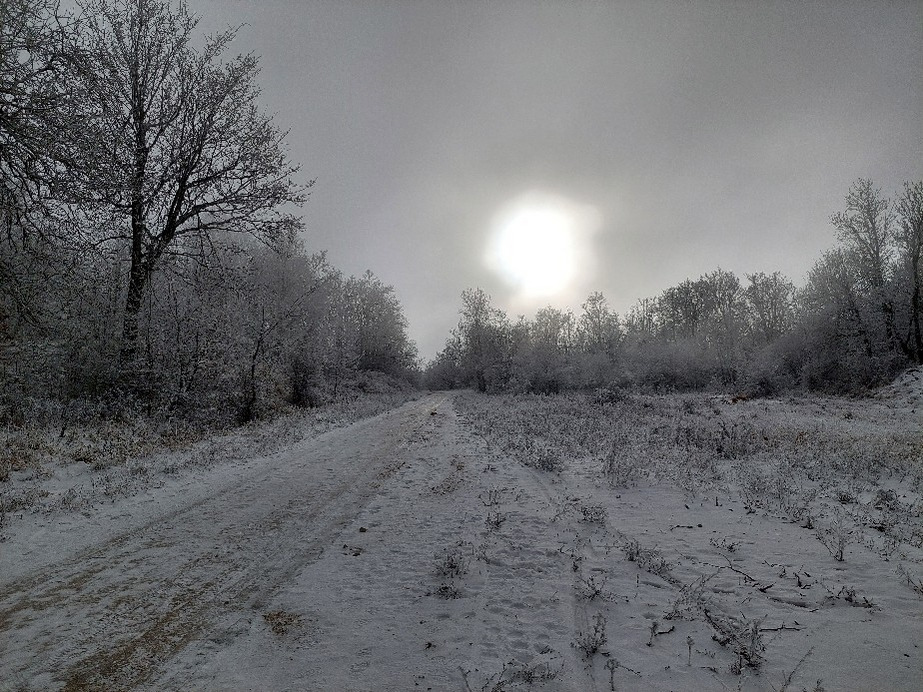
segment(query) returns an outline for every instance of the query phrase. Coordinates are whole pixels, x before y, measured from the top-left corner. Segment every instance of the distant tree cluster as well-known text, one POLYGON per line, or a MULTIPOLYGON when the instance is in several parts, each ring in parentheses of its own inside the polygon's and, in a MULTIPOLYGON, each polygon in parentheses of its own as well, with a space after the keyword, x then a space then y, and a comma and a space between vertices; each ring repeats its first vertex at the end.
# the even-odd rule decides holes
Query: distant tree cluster
POLYGON ((748 274, 742 282, 735 274, 720 269, 664 290, 658 297, 640 300, 623 317, 616 314, 599 292, 588 297, 579 315, 547 306, 531 320, 510 321, 481 290, 467 290, 462 295, 461 319, 443 350, 426 370, 427 383, 434 388, 472 387, 482 391, 526 391, 542 393, 607 386, 636 386, 651 390, 730 389, 760 395, 797 388, 838 392, 852 391, 882 383, 907 365, 923 363, 921 249, 923 245, 923 183, 906 183, 896 200, 888 200, 869 180, 859 180, 848 190, 845 210, 831 216, 838 243, 815 264, 804 287, 798 288, 780 272, 748 274))
POLYGON ((171 0, 81 0, 78 14, 64 14, 55 0, 3 0, 0 5, 0 398, 8 410, 32 398, 68 399, 131 393, 146 400, 251 419, 285 402, 312 407, 339 393, 358 372, 377 371, 405 378, 414 370, 416 355, 395 293, 372 275, 345 278, 320 255, 309 255, 297 240, 302 221, 291 212, 305 202, 311 183, 300 183, 284 146, 285 135, 259 107, 258 62, 254 55, 229 56, 234 28, 203 39, 195 35, 198 18, 171 0))

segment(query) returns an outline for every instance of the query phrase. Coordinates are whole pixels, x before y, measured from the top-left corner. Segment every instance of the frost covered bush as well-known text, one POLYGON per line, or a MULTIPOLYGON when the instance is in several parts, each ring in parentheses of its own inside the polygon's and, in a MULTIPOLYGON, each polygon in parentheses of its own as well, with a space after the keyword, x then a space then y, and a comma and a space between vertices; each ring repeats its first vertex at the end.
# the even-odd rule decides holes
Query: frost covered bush
POLYGON ((605 616, 601 613, 597 613, 593 618, 592 625, 590 629, 578 632, 572 644, 582 655, 586 659, 591 659, 595 654, 599 653, 609 640, 606 632, 607 620, 605 616))
POLYGON ((469 561, 467 556, 463 550, 463 546, 459 544, 451 548, 447 548, 437 555, 434 567, 434 571, 437 576, 446 579, 452 579, 462 576, 467 573, 469 565, 469 561))
POLYGON ((593 401, 596 405, 603 406, 618 404, 626 400, 629 397, 623 389, 617 387, 615 388, 601 388, 596 390, 593 395, 593 401))

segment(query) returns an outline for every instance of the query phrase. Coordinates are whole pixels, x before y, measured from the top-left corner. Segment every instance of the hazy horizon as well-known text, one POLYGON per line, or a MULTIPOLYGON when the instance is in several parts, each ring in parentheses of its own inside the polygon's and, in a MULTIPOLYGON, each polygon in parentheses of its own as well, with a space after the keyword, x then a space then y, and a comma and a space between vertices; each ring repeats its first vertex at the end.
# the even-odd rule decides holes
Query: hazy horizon
POLYGON ((262 105, 289 134, 290 157, 301 164, 303 177, 318 180, 303 211, 308 251, 327 250, 332 263, 350 274, 370 270, 397 290, 422 357, 433 357, 456 322, 462 289, 482 286, 511 317, 548 304, 576 309, 591 291, 602 291, 620 314, 637 300, 719 267, 737 273, 781 270, 798 284, 835 237, 828 222, 856 177, 872 178, 888 195, 923 172, 922 124, 923 3, 551 2, 266 2, 193 0, 205 31, 246 23, 230 50, 261 56, 262 105), (498 217, 522 199, 543 200, 566 212, 574 247, 548 245, 573 263, 567 273, 543 286, 535 277, 555 253, 531 259, 531 271, 496 258, 498 217))

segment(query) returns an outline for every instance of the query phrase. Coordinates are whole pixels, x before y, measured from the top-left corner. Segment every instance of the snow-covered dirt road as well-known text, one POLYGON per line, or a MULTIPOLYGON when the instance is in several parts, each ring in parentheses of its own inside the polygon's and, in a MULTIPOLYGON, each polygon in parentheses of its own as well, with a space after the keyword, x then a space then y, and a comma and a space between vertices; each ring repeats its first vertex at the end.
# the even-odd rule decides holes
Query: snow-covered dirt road
MULTIPOLYGON (((231 474, 224 468, 199 477, 190 488, 174 492, 172 497, 144 510, 149 520, 135 527, 127 510, 106 512, 92 521, 76 520, 66 531, 74 531, 72 542, 50 541, 56 553, 32 560, 46 563, 9 581, 6 576, 19 573, 16 540, 0 547, 0 689, 123 689, 149 683, 156 688, 167 673, 180 674, 172 660, 188 648, 221 650, 233 644, 244 623, 263 623, 271 633, 273 618, 269 605, 279 589, 293 583, 305 568, 327 552, 342 547, 338 537, 377 494, 390 477, 407 462, 410 449, 445 398, 435 394, 388 413, 335 430, 231 474), (106 537, 69 554, 69 546, 87 543, 85 534, 106 537)), ((207 655, 188 661, 192 672, 211 660, 207 655)), ((253 687, 264 686, 254 677, 253 687)))
MULTIPOLYGON (((537 688, 547 690, 913 690, 923 679, 918 492, 910 487, 920 423, 913 410, 851 402, 730 404, 712 401, 630 400, 592 412, 590 399, 506 399, 466 393, 434 394, 369 419, 313 436, 276 454, 188 469, 143 492, 81 514, 27 516, 0 546, 0 690, 456 690, 468 692, 537 688), (860 489, 847 506, 840 501, 804 522, 709 475, 718 462, 687 445, 656 463, 700 474, 681 485, 653 478, 617 488, 587 448, 602 434, 592 426, 611 419, 639 438, 639 470, 655 473, 642 451, 661 439, 645 428, 695 404, 695 430, 726 430, 737 419, 756 420, 769 452, 733 461, 743 469, 767 474, 788 458, 771 423, 787 420, 796 408, 817 445, 844 425, 849 446, 883 451, 889 439, 895 467, 880 478, 889 488, 860 489), (843 528, 844 554, 836 560, 810 523, 845 517, 844 506, 876 523, 863 534, 843 528), (558 427, 574 438, 564 449, 546 448, 558 427)), ((811 470, 824 477, 824 460, 811 470)))

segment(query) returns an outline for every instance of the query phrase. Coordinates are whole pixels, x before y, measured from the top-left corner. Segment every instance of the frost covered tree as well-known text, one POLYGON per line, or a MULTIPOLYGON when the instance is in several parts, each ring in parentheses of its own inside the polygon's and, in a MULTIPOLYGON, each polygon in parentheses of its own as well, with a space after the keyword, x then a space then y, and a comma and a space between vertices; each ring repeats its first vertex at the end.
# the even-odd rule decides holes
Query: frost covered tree
POLYGON ((522 319, 513 329, 515 348, 512 361, 514 379, 517 387, 538 393, 554 393, 566 388, 572 379, 568 374, 573 368, 575 345, 575 321, 572 312, 548 306, 539 310, 531 322, 522 319))
POLYGON ((768 345, 783 335, 791 328, 794 318, 794 299, 796 290, 794 284, 780 272, 769 274, 758 272, 747 275, 748 285, 744 290, 748 327, 751 339, 761 345, 768 345))
POLYGON ((707 287, 702 280, 692 281, 688 279, 682 283, 664 290, 657 302, 657 309, 661 334, 672 340, 698 338, 707 315, 708 305, 707 287))
POLYGON ((0 5, 0 217, 7 228, 30 206, 36 204, 42 182, 47 181, 56 154, 60 154, 67 133, 60 116, 60 108, 67 94, 65 76, 67 67, 73 56, 69 46, 69 36, 74 23, 59 11, 58 2, 51 0, 1 0, 0 5))
MULTIPOLYGON (((274 415, 288 406, 317 406, 377 381, 365 371, 382 370, 403 380, 415 377, 415 347, 406 334, 406 320, 392 288, 370 275, 347 280, 319 254, 308 254, 297 235, 301 223, 291 212, 304 201, 311 183, 297 181, 298 168, 286 158, 285 135, 259 107, 257 57, 231 54, 234 28, 210 37, 195 36, 198 20, 181 0, 72 0, 62 12, 57 0, 0 0, 0 408, 45 399, 117 399, 115 409, 136 397, 207 425, 274 415)), ((382 386, 401 386, 392 377, 382 386)))
POLYGON ((57 257, 51 259, 54 249, 45 233, 55 227, 42 223, 48 197, 48 182, 66 150, 68 130, 62 107, 66 102, 67 84, 63 76, 72 57, 68 45, 68 37, 73 29, 73 21, 60 12, 57 1, 49 0, 1 0, 0 5, 0 339, 19 334, 24 326, 41 328, 41 314, 50 294, 46 275, 49 267, 63 264, 57 257))
POLYGON ((659 327, 660 312, 657 299, 644 298, 638 300, 628 311, 625 316, 625 328, 626 336, 636 340, 644 340, 653 338, 659 327))
POLYGON ((894 318, 894 306, 887 287, 892 253, 893 225, 894 218, 889 200, 867 179, 860 179, 853 183, 846 197, 846 210, 835 214, 831 218, 831 222, 864 291, 875 304, 888 348, 893 349, 897 346, 894 318))
POLYGON ((902 267, 908 278, 909 306, 908 332, 905 342, 907 351, 912 354, 917 363, 923 363, 923 328, 920 323, 923 319, 923 181, 905 183, 903 193, 896 205, 898 227, 896 238, 901 257, 902 267))
POLYGON ((577 320, 576 328, 579 342, 583 352, 591 354, 603 354, 612 357, 621 338, 621 330, 617 313, 611 309, 604 295, 600 292, 593 292, 582 305, 582 312, 577 320))
POLYGON ((127 254, 129 267, 124 303, 120 357, 123 374, 130 374, 137 351, 138 319, 152 275, 169 254, 207 255, 222 234, 247 233, 271 244, 294 236, 301 222, 285 211, 287 205, 303 203, 307 187, 294 181, 299 168, 288 161, 283 144, 284 134, 258 106, 258 61, 254 55, 224 57, 237 30, 231 29, 207 38, 199 48, 193 34, 199 20, 182 2, 177 6, 168 0, 82 0, 84 28, 79 32, 73 52, 81 58, 73 63, 69 76, 79 112, 66 181, 70 202, 94 211, 104 227, 95 229, 97 243, 116 243, 127 254))
POLYGON ((489 295, 481 289, 469 289, 462 293, 462 310, 457 332, 460 345, 460 361, 459 366, 466 385, 474 386, 479 392, 502 387, 506 383, 509 366, 509 346, 510 332, 507 318, 503 311, 495 308, 491 304, 489 295))
POLYGON ((392 286, 386 285, 368 270, 362 277, 350 277, 345 283, 343 289, 343 300, 348 316, 348 323, 351 329, 351 348, 355 355, 356 367, 361 370, 370 370, 399 375, 414 367, 416 356, 415 346, 408 338, 406 332, 408 324, 392 286))

